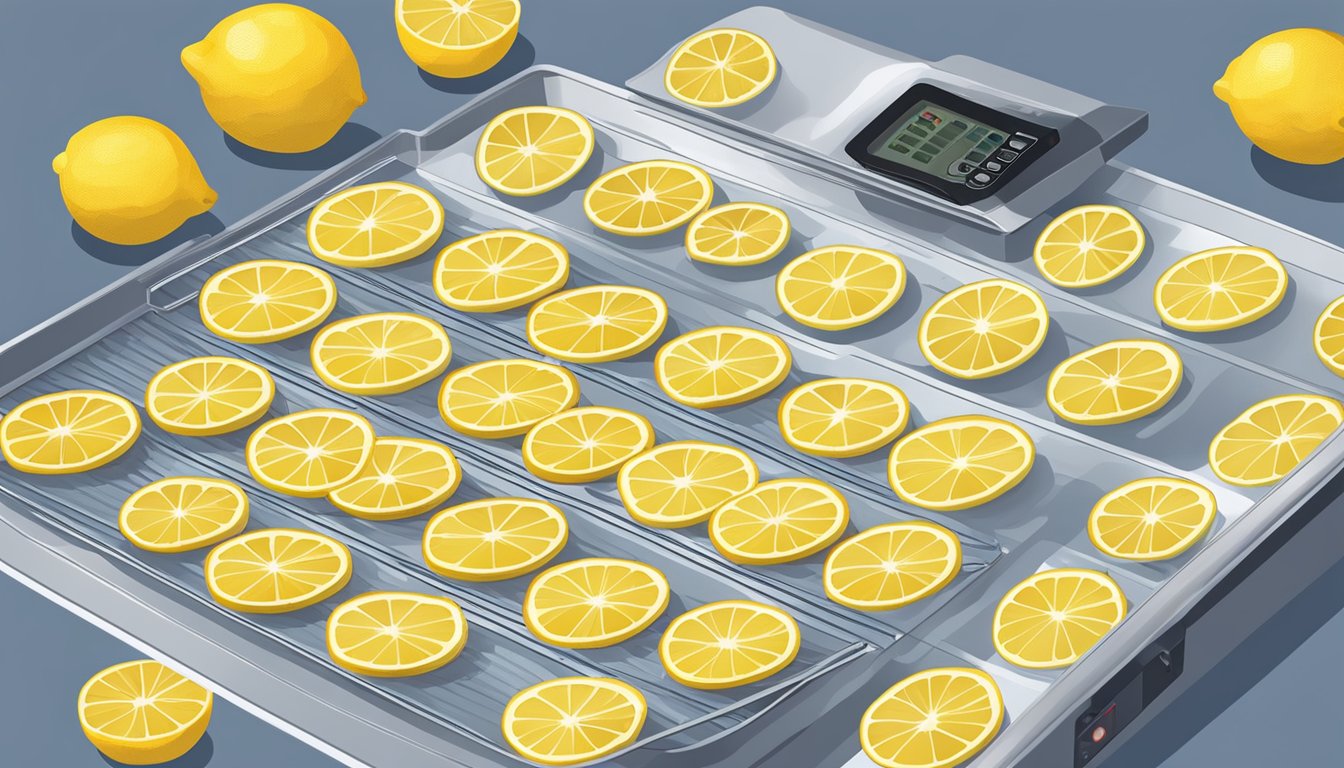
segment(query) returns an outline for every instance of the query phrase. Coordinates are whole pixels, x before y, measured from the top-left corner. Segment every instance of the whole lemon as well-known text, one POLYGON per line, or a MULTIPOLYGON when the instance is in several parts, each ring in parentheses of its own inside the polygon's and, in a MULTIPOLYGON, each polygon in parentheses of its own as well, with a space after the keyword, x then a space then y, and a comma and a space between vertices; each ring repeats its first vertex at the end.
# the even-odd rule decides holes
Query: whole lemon
POLYGON ((336 27, 320 15, 292 4, 272 3, 248 7, 223 19, 200 41, 184 48, 180 57, 185 68, 198 83, 207 112, 229 136, 251 147, 277 153, 295 153, 313 150, 329 141, 367 98, 362 88, 358 64, 348 42, 336 27))
POLYGON ((1268 153, 1288 161, 1306 164, 1327 164, 1344 158, 1344 36, 1323 29, 1299 28, 1276 32, 1257 41, 1229 64, 1224 75, 1213 86, 1215 95, 1228 104, 1238 126, 1253 143, 1268 153))
POLYGON ((189 218, 211 209, 218 196, 207 184, 191 152, 173 131, 152 119, 135 116, 119 116, 99 120, 79 130, 69 140, 65 150, 55 157, 51 166, 59 177, 62 198, 74 221, 95 237, 121 245, 137 245, 154 241, 169 234, 189 218))

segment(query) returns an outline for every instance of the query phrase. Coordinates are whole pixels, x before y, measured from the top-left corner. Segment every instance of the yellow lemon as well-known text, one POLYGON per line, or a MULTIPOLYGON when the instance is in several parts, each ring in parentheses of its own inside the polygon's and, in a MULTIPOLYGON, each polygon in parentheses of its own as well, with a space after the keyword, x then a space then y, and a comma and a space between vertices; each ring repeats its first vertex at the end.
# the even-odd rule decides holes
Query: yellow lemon
POLYGON ((1296 394, 1270 398, 1252 405, 1216 434, 1209 446, 1210 467, 1219 478, 1228 483, 1241 486, 1256 486, 1272 484, 1283 478, 1344 422, 1344 405, 1332 398, 1314 395, 1296 394))
POLYGON ((1252 142, 1268 153, 1287 161, 1308 164, 1326 164, 1344 158, 1344 91, 1339 86, 1344 80, 1344 36, 1323 29, 1299 28, 1280 31, 1259 39, 1229 64, 1224 75, 1213 86, 1215 95, 1228 104, 1237 125, 1252 142))
POLYGON ((181 62, 198 84, 206 108, 213 120, 231 137, 248 146, 270 152, 295 153, 313 150, 329 141, 366 100, 355 55, 341 32, 325 18, 307 9, 287 3, 268 3, 245 8, 221 20, 202 40, 181 50, 181 62))
POLYGON ((720 506, 710 519, 709 532, 712 543, 727 559, 741 564, 768 565, 783 563, 807 557, 821 551, 837 540, 849 522, 848 504, 840 492, 827 483, 807 478, 769 480, 720 506))
POLYGON ((385 395, 406 392, 436 377, 446 369, 451 359, 451 342, 444 328, 434 319, 411 313, 390 312, 355 316, 332 323, 316 334, 309 348, 314 371, 331 388, 358 395, 385 395))
POLYGON ((801 324, 823 330, 842 330, 865 324, 879 317, 898 301, 905 287, 906 271, 900 259, 887 252, 855 246, 827 246, 804 253, 785 266, 778 275, 775 289, 779 305, 786 313, 801 324))
POLYGON ((591 156, 595 142, 592 126, 581 114, 564 108, 544 106, 528 106, 508 110, 493 118, 482 131, 475 151, 475 167, 481 179, 499 192, 517 196, 535 196, 560 187, 579 172, 591 156))
POLYGON ((937 592, 954 580, 962 565, 962 553, 959 539, 944 527, 919 521, 882 524, 872 527, 840 543, 828 556, 823 571, 824 586, 828 597, 839 603, 859 610, 872 611, 892 609, 907 605, 937 592))
POLYGON ((630 357, 649 347, 662 333, 667 324, 668 310, 665 300, 656 293, 642 288, 612 285, 595 285, 567 290, 546 297, 532 306, 527 318, 528 340, 539 352, 565 361, 585 363, 606 362, 630 357))
POLYGON ((397 0, 395 6, 395 21, 398 38, 405 53, 420 68, 438 77, 457 78, 473 76, 487 71, 504 57, 516 39, 521 12, 519 0, 397 0))
POLYGON ((1153 477, 1132 481, 1108 493, 1097 502, 1089 516, 1088 533, 1094 545, 1105 554, 1122 559, 1140 561, 1160 560, 1176 556, 1191 547, 1208 532, 1216 517, 1216 501, 1213 493, 1203 486, 1187 480, 1167 477, 1153 477))
POLYGON ((69 139, 65 150, 55 157, 51 166, 59 178, 62 200, 78 225, 97 238, 121 245, 139 245, 163 238, 192 217, 211 209, 218 196, 207 184, 192 153, 172 130, 153 120, 135 116, 119 116, 100 120, 82 128, 69 139))
POLYGON ((119 526, 124 536, 136 546, 148 551, 164 553, 179 553, 218 543, 239 533, 245 528, 249 518, 249 500, 242 488, 230 481, 200 477, 172 477, 157 481, 135 491, 122 505, 119 515, 119 526))
POLYGON ((361 472, 349 482, 328 494, 328 500, 339 509, 357 517, 374 520, 393 520, 416 516, 432 509, 447 500, 456 490, 462 478, 460 467, 452 451, 446 446, 433 441, 406 437, 375 437, 370 459, 361 472))
POLYGON ((1156 310, 1164 323, 1182 330, 1194 332, 1220 331, 1245 325, 1265 316, 1275 309, 1285 296, 1289 280, 1286 270, 1278 258, 1268 251, 1255 247, 1228 246, 1210 249, 1187 256, 1171 266, 1157 279, 1153 293, 1156 310))
POLYGON ((705 520, 722 504, 754 487, 759 477, 758 467, 746 453, 735 447, 695 441, 681 441, 662 444, 643 453, 623 465, 619 471, 617 483, 622 502, 632 518, 650 527, 669 528, 683 527, 705 520))
POLYGON ((439 411, 444 421, 456 431, 473 437, 490 438, 514 437, 525 433, 542 420, 574 406, 580 397, 578 380, 572 373, 557 365, 524 359, 487 360, 456 370, 445 378, 439 393, 439 411))
POLYGON ((655 437, 651 423, 642 415, 622 409, 598 406, 587 406, 562 411, 537 423, 524 437, 522 451, 525 466, 536 476, 554 483, 583 483, 598 480, 617 472, 624 463, 653 445, 655 437))
POLYGON ((205 560, 204 573, 208 589, 218 602, 234 610, 252 613, 280 613, 298 610, 318 603, 336 594, 349 582, 352 574, 352 557, 347 547, 333 538, 307 530, 274 528, 253 531, 228 540, 212 549, 205 560))
POLYGON ((478 582, 506 580, 529 573, 545 564, 563 549, 568 539, 567 520, 559 508, 546 501, 522 498, 486 498, 449 507, 436 514, 425 527, 422 540, 422 554, 430 569, 449 578, 478 582))
POLYGON ((332 611, 326 626, 326 643, 331 658, 341 666, 361 674, 377 677, 403 677, 427 673, 452 661, 461 651, 467 640, 468 626, 463 612, 455 602, 445 597, 405 592, 368 592, 345 602, 332 611))
POLYGON ((140 660, 115 665, 96 673, 80 690, 77 700, 78 716, 83 733, 100 752, 119 763, 131 765, 150 765, 172 761, 190 751, 205 733, 212 713, 213 697, 211 692, 157 661, 140 660))
POLYGON ((250 472, 259 483, 279 492, 302 497, 321 497, 354 480, 364 468, 373 453, 374 435, 371 424, 361 415, 336 409, 310 409, 269 420, 251 434, 246 447, 246 458, 250 472))
POLYGON ((819 456, 846 458, 867 454, 892 441, 905 429, 909 415, 909 402, 903 392, 892 384, 875 380, 855 378, 817 379, 795 388, 780 403, 777 419, 781 433, 786 442, 799 451, 819 456))
POLYGON ((158 426, 166 431, 182 435, 211 436, 224 434, 249 425, 264 415, 272 402, 276 391, 273 379, 265 369, 254 363, 231 357, 208 356, 188 359, 165 367, 155 375, 146 388, 145 399, 147 413, 158 426))
POLYGON ((1344 297, 1340 297, 1331 302, 1319 316, 1313 331, 1313 345, 1318 358, 1336 375, 1344 376, 1344 297))
POLYGON ((1041 274, 1052 283, 1067 288, 1084 288, 1104 284, 1126 271, 1141 255, 1146 243, 1144 230, 1135 217, 1123 208, 1109 205, 1084 205, 1066 211, 1051 221, 1038 237, 1034 249, 1034 261, 1041 274))
POLYGON ((665 576, 656 568, 638 561, 610 558, 588 558, 568 562, 549 568, 534 579, 528 589, 524 600, 523 615, 528 628, 540 639, 553 645, 572 648, 599 648, 611 646, 636 635, 652 624, 665 611, 670 599, 670 588, 665 576))
POLYGON ((223 338, 242 343, 266 343, 289 338, 304 333, 322 323, 334 309, 337 297, 336 284, 325 271, 305 264, 280 260, 263 259, 243 262, 221 269, 205 282, 199 293, 198 306, 202 321, 209 330, 223 338))
POLYGON ((787 376, 791 368, 792 356, 787 344, 774 334, 746 327, 713 326, 682 334, 665 344, 655 356, 655 376, 659 385, 670 398, 690 407, 708 409, 743 403, 761 396, 778 386, 787 376))
POLYGON ((314 255, 327 262, 351 268, 367 268, 391 265, 418 257, 430 248, 442 232, 444 213, 442 205, 432 193, 420 187, 400 182, 381 182, 350 187, 327 197, 315 206, 307 221, 307 240, 314 255))
POLYGON ((686 612, 672 620, 665 631, 659 645, 660 658, 669 676, 688 687, 711 690, 735 687, 763 680, 788 666, 796 657, 801 645, 799 627, 791 616, 779 608, 746 600, 728 600, 704 605, 686 612))
POLYGON ((860 724, 860 743, 866 755, 882 768, 949 768, 960 765, 983 748, 998 732, 1004 718, 1004 706, 1001 692, 991 676, 981 670, 970 668, 937 668, 919 672, 902 679, 878 697, 864 714, 860 724))
POLYGON ((980 379, 1000 374, 1023 364, 1041 347, 1048 332, 1049 320, 1047 308, 1038 293, 1025 285, 1004 279, 990 279, 961 286, 942 296, 926 312, 919 325, 918 344, 926 359, 937 369, 951 376, 966 379, 980 379))
POLYGON ((612 678, 570 677, 545 681, 519 692, 507 704, 501 720, 503 735, 511 747, 526 759, 543 765, 564 766, 590 762, 622 749, 636 740, 647 717, 647 706, 644 696, 632 686, 612 678))
POLYGON ((115 394, 96 390, 70 390, 36 397, 19 404, 0 420, 0 452, 12 468, 33 474, 71 474, 93 469, 109 463, 130 449, 141 433, 141 422, 137 411, 129 401, 115 394))
POLYGON ((1053 370, 1047 385, 1047 401, 1052 410, 1063 419, 1083 425, 1108 425, 1132 421, 1160 410, 1173 396, 1181 381, 1183 368, 1178 352, 1166 343, 1145 339, 1108 342, 1083 351, 1066 359, 1053 370))
POLYGON ((772 49, 764 39, 753 33, 737 29, 721 28, 701 32, 682 43, 673 53, 666 67, 664 81, 666 90, 681 101, 700 107, 719 108, 743 103, 760 94, 773 82, 777 71, 777 63, 772 49))
POLYGON ((992 417, 969 415, 942 419, 915 430, 896 443, 890 455, 888 467, 890 484, 902 500, 925 508, 944 512, 964 509, 993 500, 1015 486, 1029 473, 1035 459, 1035 447, 1029 435, 1015 424, 992 417))
POLYGON ((685 246, 690 259, 706 263, 729 266, 746 266, 766 262, 782 251, 789 241, 791 230, 789 219, 783 211, 773 206, 752 202, 737 202, 714 207, 699 214, 688 226, 685 237, 685 246))
POLYGON ((1038 572, 1021 581, 1002 598, 994 614, 992 636, 994 647, 1004 659, 1018 666, 1031 669, 1054 669, 1070 665, 1124 618, 1127 612, 1126 599, 1118 584, 1108 575, 1094 570, 1066 568, 1038 572))
POLYGON ((498 312, 523 306, 554 292, 564 285, 569 276, 569 258, 566 249, 559 243, 549 238, 521 230, 502 229, 490 231, 454 242, 442 250, 436 260, 433 278, 434 289, 440 300, 453 309, 470 312, 498 312))
POLYGON ((620 167, 601 176, 590 185, 584 197, 584 210, 590 222, 600 229, 616 234, 632 236, 648 236, 668 232, 687 222, 709 206, 713 196, 713 181, 701 168, 681 162, 664 160, 649 160, 620 167))

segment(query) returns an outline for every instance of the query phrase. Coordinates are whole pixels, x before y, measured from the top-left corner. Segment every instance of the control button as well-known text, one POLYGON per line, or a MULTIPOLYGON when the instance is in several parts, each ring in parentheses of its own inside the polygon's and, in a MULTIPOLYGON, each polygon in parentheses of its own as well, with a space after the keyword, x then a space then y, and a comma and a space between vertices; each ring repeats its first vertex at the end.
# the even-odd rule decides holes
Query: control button
POLYGON ((995 159, 1005 163, 1010 163, 1016 160, 1019 156, 1018 152, 1006 150, 1001 150, 995 154, 995 159))
POLYGON ((1024 150, 1035 143, 1036 139, 1028 135, 1019 133, 1013 136, 1007 143, 1008 147, 1013 150, 1020 151, 1024 150))
POLYGON ((950 174, 956 176, 965 176, 976 170, 976 165, 972 163, 964 161, 958 161, 953 163, 950 169, 950 174))
POLYGON ((981 172, 977 172, 968 179, 967 186, 972 188, 979 189, 985 188, 993 181, 995 177, 989 173, 981 172))
POLYGON ((984 170, 997 173, 1002 171, 1004 167, 1001 163, 994 161, 989 161, 984 163, 984 170))

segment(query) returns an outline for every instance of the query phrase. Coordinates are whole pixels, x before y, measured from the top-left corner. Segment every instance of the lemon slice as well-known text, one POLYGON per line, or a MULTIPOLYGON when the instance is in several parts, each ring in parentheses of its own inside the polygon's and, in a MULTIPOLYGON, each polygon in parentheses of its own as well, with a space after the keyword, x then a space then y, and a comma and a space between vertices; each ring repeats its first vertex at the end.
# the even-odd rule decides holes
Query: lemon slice
POLYGON ((1088 523, 1088 533, 1093 544, 1106 555, 1126 560, 1151 561, 1175 557, 1190 548, 1208 532, 1216 518, 1216 499, 1206 487, 1190 481, 1167 477, 1152 477, 1129 482, 1102 497, 1092 509, 1088 523))
POLYGON ((745 327, 713 326, 686 333, 671 340, 660 349, 655 358, 655 374, 658 384, 670 398, 685 405, 697 408, 714 408, 743 403, 766 394, 785 380, 791 368, 791 352, 786 343, 773 334, 745 327))
POLYGON ((797 450, 813 455, 841 458, 865 455, 889 443, 905 429, 909 415, 909 401, 900 389, 886 382, 855 378, 831 378, 811 381, 792 390, 781 402, 778 412, 778 423, 784 440, 797 450))
POLYGON ((1196 332, 1220 331, 1248 324, 1268 314, 1279 305, 1287 290, 1288 276, 1281 262, 1270 252, 1259 248, 1228 246, 1201 251, 1178 261, 1159 277, 1154 288, 1154 301, 1159 316, 1165 324, 1182 330, 1196 332))
POLYGON ((905 436, 894 447, 890 455, 888 469, 890 483, 899 497, 906 502, 931 510, 952 511, 964 509, 991 501, 1015 486, 1029 473, 1035 458, 1035 447, 1028 434, 1015 424, 991 417, 971 415, 946 418, 929 424, 905 436))
POLYGON ((659 445, 633 458, 621 467, 616 481, 625 508, 632 518, 648 526, 660 528, 678 528, 704 521, 722 504, 754 487, 759 477, 758 467, 746 453, 734 447, 697 441, 680 441, 659 445))
POLYGON ((903 679, 881 694, 866 711, 860 722, 860 743, 866 755, 882 768, 950 768, 961 764, 981 750, 998 732, 1005 716, 1002 694, 991 676, 981 670, 970 668, 936 668, 918 672, 903 679))
POLYGON ((777 65, 773 51, 765 40, 756 34, 738 29, 721 28, 701 32, 685 41, 673 52, 665 69, 664 84, 667 91, 678 100, 700 107, 719 108, 741 104, 760 94, 772 83, 776 75, 777 65))
POLYGON ((36 397, 18 404, 0 422, 0 452, 11 467, 22 472, 51 475, 78 473, 106 465, 126 452, 137 440, 141 431, 141 422, 137 411, 128 400, 112 393, 96 390, 69 390, 36 397))
POLYGON ((606 362, 630 357, 648 348, 662 334, 668 319, 667 304, 657 293, 640 288, 627 286, 598 285, 572 289, 551 295, 533 305, 527 317, 527 333, 530 344, 541 353, 566 361, 584 363, 606 362))
POLYGON ((959 539, 945 528, 930 523, 911 521, 878 525, 845 540, 832 550, 825 563, 823 578, 826 594, 836 602, 858 610, 871 611, 894 609, 910 604, 937 592, 952 582, 961 569, 962 553, 959 539))
POLYGON ((768 480, 757 485, 751 490, 732 499, 718 508, 710 518, 709 533, 713 545, 729 560, 742 564, 765 565, 784 563, 804 558, 821 551, 836 541, 848 523, 849 514, 846 499, 829 484, 814 479, 796 478, 768 480))
POLYGON ((369 461, 353 479, 328 494, 328 499, 334 506, 351 515, 372 520, 393 520, 416 516, 439 506, 455 492, 462 478, 460 467, 452 451, 446 446, 433 441, 406 437, 379 437, 374 440, 369 461))
POLYGON ((801 646, 800 628, 789 614, 778 608, 747 600, 728 600, 704 605, 681 614, 668 625, 659 643, 659 656, 670 677, 684 685, 699 689, 722 689, 744 685, 765 679, 785 668, 794 660, 801 646))
POLYGON ((210 277, 200 290, 198 302, 202 321, 209 330, 222 338, 241 343, 267 343, 297 336, 318 326, 329 316, 336 303, 337 291, 333 279, 320 269, 304 264, 279 260, 255 260, 240 263, 221 270, 210 277))
POLYGON ((978 379, 993 376, 1015 368, 1031 358, 1043 343, 1048 329, 1049 318, 1044 302, 1034 290, 1010 280, 992 279, 961 286, 949 292, 935 302, 923 316, 918 330, 918 342, 922 352, 931 365, 948 375, 964 379, 978 379))
POLYGON ((1255 486, 1271 484, 1283 478, 1344 422, 1344 407, 1334 398, 1311 395, 1286 395, 1263 400, 1247 409, 1217 433, 1211 442, 1209 450, 1210 467, 1219 478, 1232 485, 1255 486))
POLYGON ((819 248, 803 254, 787 264, 777 277, 775 291, 780 306, 790 317, 806 326, 823 330, 842 330, 866 324, 883 314, 898 301, 904 290, 907 272, 900 259, 892 254, 873 249, 842 245, 819 248))
POLYGON ((642 729, 647 713, 647 706, 643 695, 630 685, 612 678, 571 677, 551 680, 532 686, 516 694, 507 704, 502 717, 502 733, 511 747, 526 759, 545 765, 561 766, 584 763, 604 757, 634 742, 642 729))
POLYGON ((538 638, 550 644, 570 648, 597 648, 610 646, 632 637, 650 626, 665 610, 670 598, 669 585, 664 575, 654 567, 637 561, 608 558, 588 558, 568 562, 548 568, 533 580, 526 593, 523 614, 527 626, 538 638))
POLYGON ((246 448, 246 458, 251 475, 261 484, 275 491, 301 497, 321 497, 353 481, 364 468, 373 453, 374 433, 368 421, 357 414, 336 409, 311 409, 268 420, 250 436, 246 448))
POLYGON ((508 110, 493 118, 484 128, 476 146, 475 165, 478 175, 489 186, 502 193, 517 196, 535 196, 558 188, 574 177, 588 161, 594 148, 594 133, 591 125, 581 114, 568 109, 546 106, 527 106, 508 110))
POLYGON ((642 415, 622 409, 597 406, 589 406, 566 410, 543 420, 530 429, 523 440, 522 451, 525 467, 539 478, 557 483, 581 483, 595 481, 617 472, 624 463, 652 446, 655 438, 652 424, 642 415))
POLYGON ((487 498, 450 507, 435 515, 426 526, 422 541, 422 552, 427 565, 438 574, 451 578, 479 582, 504 580, 529 573, 552 559, 566 545, 568 534, 567 521, 560 509, 545 501, 521 498, 487 498))
POLYGON ((685 223, 707 208, 713 197, 712 179, 701 169, 683 162, 660 160, 651 160, 629 164, 603 174, 590 185, 584 197, 584 210, 589 220, 600 229, 619 235, 646 236, 668 232, 685 223))
POLYGON ((1015 586, 1002 598, 994 614, 992 636, 995 649, 1006 660, 1018 666, 1031 669, 1053 669, 1069 666, 1124 618, 1127 611, 1126 599, 1117 583, 1106 574, 1094 570, 1068 568, 1043 571, 1033 574, 1015 586))
POLYGON ((1313 344, 1318 357, 1335 375, 1344 376, 1344 297, 1340 297, 1329 304, 1319 317, 1314 327, 1313 344))
POLYGON ((526 359, 502 359, 482 362, 458 369, 445 378, 439 394, 439 410, 444 421, 456 431, 473 437, 490 438, 512 437, 526 433, 535 424, 574 406, 578 402, 580 391, 578 382, 574 375, 560 366, 526 359))
POLYGON ((1123 208, 1110 205, 1084 205, 1066 211, 1051 221, 1039 235, 1034 248, 1034 259, 1037 268, 1048 281, 1065 288, 1085 288, 1103 284, 1121 275, 1137 261, 1146 244, 1145 232, 1135 217, 1123 208))
POLYGON ((448 335, 439 323, 421 315, 394 312, 362 315, 340 320, 325 327, 313 338, 310 354, 314 370, 321 379, 334 389, 358 395, 385 395, 406 392, 436 377, 446 369, 451 358, 452 348, 448 335))
POLYGON ((139 660, 115 665, 99 672, 87 681, 78 694, 77 703, 80 725, 86 737, 103 754, 117 762, 132 765, 158 764, 174 760, 190 751, 205 733, 212 714, 213 696, 211 692, 157 661, 139 660))
POLYGON ((504 229, 490 231, 452 243, 441 251, 435 264, 434 283, 435 292, 443 303, 457 310, 471 312, 498 312, 526 305, 561 288, 569 276, 569 257, 564 247, 554 240, 525 231, 504 229))
POLYGON ((208 436, 224 434, 251 424, 265 414, 275 396, 275 384, 269 373, 259 365, 240 359, 228 357, 196 357, 166 366, 151 379, 145 393, 146 410, 151 420, 166 431, 181 435, 208 436))
POLYGON ((1181 384, 1183 368, 1178 352, 1166 343, 1141 339, 1115 341, 1099 345, 1067 358, 1053 370, 1047 386, 1047 401, 1051 409, 1063 419, 1083 425, 1109 425, 1131 421, 1156 412, 1166 405, 1181 384))
POLYGON ((385 266, 413 259, 425 253, 441 235, 444 224, 444 208, 432 193, 420 187, 400 182, 379 182, 348 188, 327 197, 315 206, 307 221, 307 240, 312 253, 321 260, 344 267, 364 268, 385 266))
POLYGON ((161 553, 179 553, 215 544, 242 532, 249 519, 249 500, 242 488, 230 481, 200 477, 172 477, 153 482, 132 493, 122 505, 119 514, 119 527, 125 537, 138 548, 161 553))
POLYGON ((462 611, 455 602, 445 597, 405 592, 384 591, 365 593, 343 603, 333 610, 326 623, 326 642, 329 654, 338 665, 360 674, 378 677, 402 677, 423 674, 442 667, 458 656, 467 641, 468 625, 462 611))
POLYGON ((317 604, 336 594, 349 582, 352 574, 351 554, 345 545, 334 539, 308 530, 274 528, 252 531, 228 540, 212 549, 205 561, 204 569, 207 586, 216 601, 234 610, 253 613, 279 613, 293 611, 317 604))
POLYGON ((435 76, 449 78, 463 78, 483 73, 500 61, 509 50, 517 37, 521 8, 518 0, 396 0, 394 13, 398 38, 405 52, 418 67, 435 76))
POLYGON ((789 220, 783 211, 773 206, 752 202, 740 202, 722 205, 706 210, 691 221, 686 231, 685 246, 691 259, 705 263, 729 266, 744 266, 762 263, 774 257, 787 245, 791 232, 789 220))

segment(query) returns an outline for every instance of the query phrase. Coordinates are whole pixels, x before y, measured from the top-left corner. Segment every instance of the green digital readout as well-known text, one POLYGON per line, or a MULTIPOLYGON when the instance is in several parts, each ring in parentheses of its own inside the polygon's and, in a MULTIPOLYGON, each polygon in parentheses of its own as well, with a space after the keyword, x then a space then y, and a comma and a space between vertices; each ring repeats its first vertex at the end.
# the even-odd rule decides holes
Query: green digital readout
POLYGON ((916 169, 940 179, 959 183, 1005 142, 1010 132, 990 126, 938 105, 930 100, 920 100, 869 147, 869 152, 879 158, 916 169))

